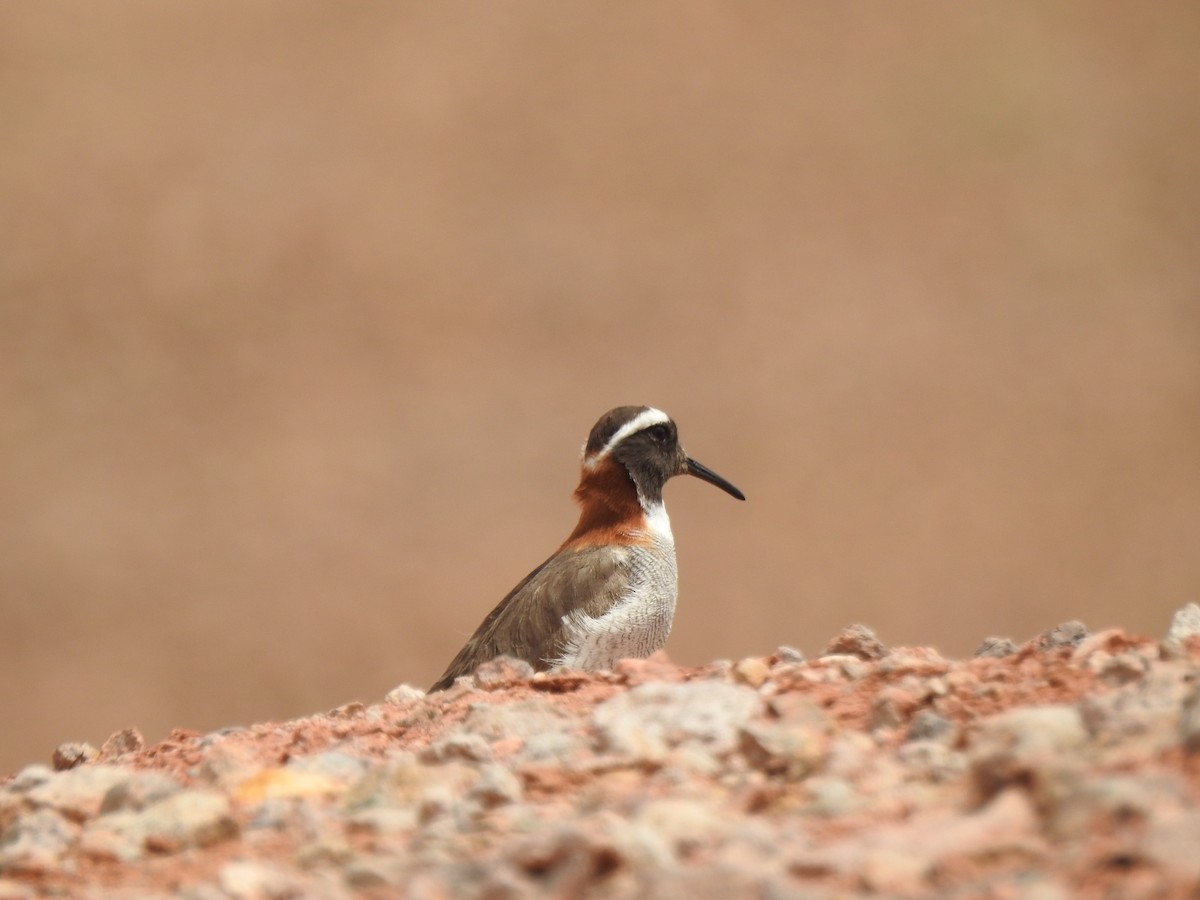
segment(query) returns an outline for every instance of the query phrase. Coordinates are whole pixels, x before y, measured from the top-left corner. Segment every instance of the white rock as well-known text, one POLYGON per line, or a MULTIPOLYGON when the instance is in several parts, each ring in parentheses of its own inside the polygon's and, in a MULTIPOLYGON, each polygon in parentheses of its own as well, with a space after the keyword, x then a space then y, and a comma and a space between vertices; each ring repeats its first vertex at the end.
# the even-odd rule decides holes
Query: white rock
POLYGON ((105 765, 87 765, 60 773, 29 791, 27 795, 30 801, 38 806, 50 807, 79 822, 94 817, 99 813, 106 794, 116 786, 128 783, 136 775, 135 770, 121 766, 105 765))
POLYGON ((296 877, 277 866, 259 862, 239 860, 227 863, 218 871, 218 882, 222 890, 236 900, 272 900, 297 896, 299 889, 299 883, 296 877))
POLYGON ((1165 641, 1169 644, 1178 646, 1187 638, 1200 634, 1200 605, 1193 602, 1186 605, 1174 613, 1165 641))
POLYGON ((745 686, 706 681, 686 683, 648 683, 614 696, 596 708, 592 716, 603 747, 608 750, 637 757, 659 760, 670 747, 688 743, 699 744, 713 754, 728 752, 736 746, 739 728, 751 719, 762 705, 757 692, 745 686))

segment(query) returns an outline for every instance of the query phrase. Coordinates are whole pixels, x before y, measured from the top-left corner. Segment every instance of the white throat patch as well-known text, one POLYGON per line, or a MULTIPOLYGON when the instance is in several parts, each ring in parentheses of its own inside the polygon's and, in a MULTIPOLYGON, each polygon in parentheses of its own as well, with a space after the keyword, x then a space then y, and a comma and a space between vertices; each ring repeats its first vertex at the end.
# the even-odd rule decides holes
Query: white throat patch
POLYGON ((643 502, 643 506, 647 527, 650 533, 654 538, 667 545, 674 547, 674 541, 669 518, 664 504, 660 502, 647 507, 643 502))

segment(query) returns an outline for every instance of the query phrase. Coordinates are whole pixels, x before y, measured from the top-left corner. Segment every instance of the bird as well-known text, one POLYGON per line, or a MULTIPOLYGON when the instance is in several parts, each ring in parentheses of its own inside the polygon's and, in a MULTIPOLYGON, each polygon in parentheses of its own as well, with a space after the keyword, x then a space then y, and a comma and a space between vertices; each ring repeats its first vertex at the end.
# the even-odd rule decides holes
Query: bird
POLYGON ((450 688, 458 677, 470 674, 481 664, 503 655, 526 660, 537 672, 559 667, 590 671, 611 670, 617 659, 643 658, 664 647, 673 621, 677 596, 677 568, 674 539, 662 496, 666 481, 683 473, 704 480, 740 500, 746 500, 741 490, 684 452, 675 422, 663 411, 649 406, 620 406, 606 412, 594 425, 583 447, 580 482, 573 495, 581 508, 578 523, 559 549, 515 586, 486 617, 428 693, 450 688))

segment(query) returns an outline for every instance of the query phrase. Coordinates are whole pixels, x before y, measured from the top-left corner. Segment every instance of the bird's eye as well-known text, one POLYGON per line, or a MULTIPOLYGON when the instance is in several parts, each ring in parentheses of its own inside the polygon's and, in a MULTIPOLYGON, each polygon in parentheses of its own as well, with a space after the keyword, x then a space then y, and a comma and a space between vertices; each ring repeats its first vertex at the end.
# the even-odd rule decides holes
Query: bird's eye
POLYGON ((670 429, 664 424, 657 424, 648 429, 651 438, 657 442, 664 443, 668 441, 670 437, 670 429))

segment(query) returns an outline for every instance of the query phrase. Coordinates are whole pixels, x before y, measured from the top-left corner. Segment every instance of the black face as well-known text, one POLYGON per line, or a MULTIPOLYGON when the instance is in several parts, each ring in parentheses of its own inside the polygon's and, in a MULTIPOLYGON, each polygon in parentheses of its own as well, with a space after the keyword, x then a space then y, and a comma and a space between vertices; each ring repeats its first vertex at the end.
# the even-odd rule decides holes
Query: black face
POLYGON ((659 503, 662 499, 662 490, 667 480, 676 475, 689 474, 716 486, 740 500, 746 498, 739 489, 707 467, 688 457, 679 443, 677 429, 673 420, 649 426, 623 440, 613 451, 614 458, 624 465, 645 500, 650 503, 659 503))
POLYGON ((626 468, 645 501, 652 504, 661 502, 663 485, 672 477, 685 471, 687 457, 678 442, 677 431, 673 422, 653 424, 627 437, 613 449, 613 457, 626 468))

